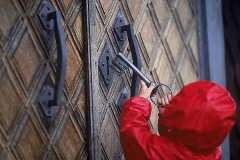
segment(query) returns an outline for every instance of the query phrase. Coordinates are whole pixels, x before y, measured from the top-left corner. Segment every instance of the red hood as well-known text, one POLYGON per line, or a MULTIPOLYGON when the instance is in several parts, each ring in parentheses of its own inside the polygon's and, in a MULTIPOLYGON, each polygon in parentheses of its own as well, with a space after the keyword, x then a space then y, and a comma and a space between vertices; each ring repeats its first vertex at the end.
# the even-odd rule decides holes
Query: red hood
POLYGON ((222 87, 214 83, 205 81, 197 81, 199 82, 192 83, 186 86, 175 96, 173 98, 170 104, 166 106, 164 112, 159 121, 159 133, 163 136, 179 141, 184 144, 188 147, 194 150, 209 150, 214 149, 221 144, 233 126, 236 118, 235 115, 236 106, 235 102, 231 97, 228 91, 222 87))

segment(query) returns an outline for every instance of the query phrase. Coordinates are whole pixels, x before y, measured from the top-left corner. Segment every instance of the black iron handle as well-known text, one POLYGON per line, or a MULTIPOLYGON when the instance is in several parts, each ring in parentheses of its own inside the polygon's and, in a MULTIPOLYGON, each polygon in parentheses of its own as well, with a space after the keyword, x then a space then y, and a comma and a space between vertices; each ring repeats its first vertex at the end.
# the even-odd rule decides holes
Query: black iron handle
POLYGON ((67 52, 65 39, 63 27, 61 19, 61 15, 60 11, 55 11, 48 14, 48 20, 54 19, 54 28, 56 40, 58 56, 57 63, 56 78, 54 90, 54 99, 49 101, 48 106, 49 104, 49 107, 53 106, 57 106, 61 105, 61 101, 64 85, 66 73, 67 63, 67 52))
POLYGON ((153 100, 153 96, 157 93, 159 93, 158 88, 163 86, 168 88, 167 89, 171 92, 168 92, 172 95, 173 95, 173 91, 172 90, 169 86, 165 84, 161 84, 157 85, 156 84, 156 83, 150 81, 141 71, 141 61, 140 54, 138 48, 137 43, 134 32, 133 26, 132 24, 126 25, 124 25, 125 23, 123 18, 118 16, 113 27, 114 34, 119 47, 120 49, 123 44, 123 42, 126 38, 125 31, 127 32, 127 35, 131 52, 132 54, 133 63, 129 61, 126 57, 124 57, 122 53, 120 53, 112 60, 112 64, 111 67, 115 73, 119 76, 121 76, 125 69, 129 67, 133 70, 132 82, 131 87, 131 97, 139 96, 138 95, 140 78, 145 82, 148 87, 153 83, 157 86, 155 86, 155 87, 152 92, 150 97, 153 103, 158 106, 162 106, 155 101, 153 100))
POLYGON ((67 53, 66 44, 63 27, 61 19, 61 15, 60 11, 55 11, 53 7, 50 3, 46 2, 43 6, 41 10, 39 11, 38 16, 40 21, 42 25, 42 31, 48 43, 50 44, 50 40, 54 34, 53 33, 53 26, 56 40, 58 56, 56 73, 55 84, 54 88, 53 88, 48 85, 46 85, 46 87, 41 96, 39 100, 40 105, 46 116, 53 116, 55 113, 57 109, 61 104, 62 97, 65 79, 66 74, 67 60, 67 53))
MULTIPOLYGON (((126 64, 134 71, 133 74, 131 88, 131 97, 139 96, 138 95, 140 78, 146 83, 148 87, 153 83, 155 84, 155 83, 150 81, 141 71, 141 59, 137 44, 134 32, 133 26, 134 25, 131 24, 127 25, 121 26, 121 32, 127 31, 127 35, 131 52, 132 54, 133 64, 129 63, 130 64, 126 64)), ((163 105, 159 104, 153 100, 153 94, 156 93, 159 87, 164 86, 168 88, 170 92, 169 92, 173 97, 173 93, 172 88, 165 84, 159 84, 157 85, 156 85, 151 94, 150 98, 153 103, 158 106, 162 106, 163 105)), ((122 55, 121 57, 122 61, 124 57, 126 60, 123 62, 130 62, 122 55)), ((119 58, 121 53, 118 54, 119 58)))
MULTIPOLYGON (((134 32, 133 26, 134 25, 131 24, 127 25, 121 26, 121 30, 122 32, 126 31, 129 43, 130 48, 132 55, 133 63, 136 68, 141 71, 141 59, 137 44, 134 32)), ((133 72, 132 80, 131 85, 131 97, 133 97, 138 96, 139 86, 140 78, 137 73, 133 72)))

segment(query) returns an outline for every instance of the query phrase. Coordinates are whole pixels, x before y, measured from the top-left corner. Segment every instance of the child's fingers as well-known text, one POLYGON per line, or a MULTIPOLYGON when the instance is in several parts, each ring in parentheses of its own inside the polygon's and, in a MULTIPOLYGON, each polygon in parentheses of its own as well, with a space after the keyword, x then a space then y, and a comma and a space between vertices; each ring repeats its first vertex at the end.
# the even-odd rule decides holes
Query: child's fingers
POLYGON ((168 93, 167 98, 170 102, 172 98, 172 97, 171 93, 168 93))
POLYGON ((146 89, 147 87, 144 81, 140 80, 141 88, 142 88, 146 89))
POLYGON ((158 104, 162 104, 164 106, 169 104, 169 101, 167 97, 163 98, 158 98, 157 101, 158 104))
POLYGON ((170 104, 169 103, 169 101, 167 97, 164 97, 165 106, 166 105, 170 104))
POLYGON ((164 99, 165 98, 161 98, 161 102, 162 106, 165 106, 166 105, 164 99))
POLYGON ((159 98, 157 98, 157 102, 158 104, 162 104, 161 99, 159 98))
POLYGON ((149 91, 153 92, 151 91, 154 89, 155 85, 156 84, 152 83, 149 88, 149 91))

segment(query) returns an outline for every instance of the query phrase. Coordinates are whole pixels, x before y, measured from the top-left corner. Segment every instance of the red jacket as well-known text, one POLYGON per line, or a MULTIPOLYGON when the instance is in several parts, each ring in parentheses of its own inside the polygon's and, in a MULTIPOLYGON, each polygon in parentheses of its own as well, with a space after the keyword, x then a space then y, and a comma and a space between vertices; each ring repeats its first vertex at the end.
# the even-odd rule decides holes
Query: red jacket
POLYGON ((163 115, 159 117, 159 132, 161 136, 154 134, 150 131, 150 127, 148 123, 152 109, 150 101, 141 97, 134 97, 126 101, 122 109, 120 121, 120 139, 124 154, 126 160, 177 160, 181 159, 190 160, 212 160, 221 159, 222 155, 220 145, 228 134, 235 122, 236 117, 235 116, 236 104, 229 94, 227 90, 214 83, 205 81, 199 81, 185 86, 172 100, 165 108, 163 115))

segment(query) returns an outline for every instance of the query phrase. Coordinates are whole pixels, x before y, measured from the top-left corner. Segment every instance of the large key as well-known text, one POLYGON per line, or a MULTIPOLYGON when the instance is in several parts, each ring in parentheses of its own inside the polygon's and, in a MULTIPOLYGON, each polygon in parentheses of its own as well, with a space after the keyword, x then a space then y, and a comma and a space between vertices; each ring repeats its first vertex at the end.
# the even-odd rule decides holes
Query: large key
POLYGON ((172 88, 165 84, 158 84, 157 86, 155 82, 151 82, 137 67, 133 64, 121 53, 119 53, 116 58, 114 58, 112 62, 113 64, 113 66, 111 66, 116 73, 120 76, 123 73, 124 69, 130 68, 134 71, 133 72, 137 73, 138 76, 146 83, 147 87, 150 87, 151 84, 155 84, 155 86, 152 92, 151 93, 150 98, 153 103, 158 106, 162 107, 162 105, 157 103, 157 102, 153 100, 153 95, 156 93, 158 93, 158 88, 161 86, 167 87, 169 90, 172 97, 173 95, 173 93, 172 88))

